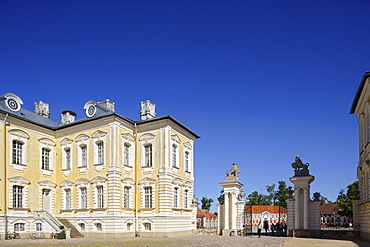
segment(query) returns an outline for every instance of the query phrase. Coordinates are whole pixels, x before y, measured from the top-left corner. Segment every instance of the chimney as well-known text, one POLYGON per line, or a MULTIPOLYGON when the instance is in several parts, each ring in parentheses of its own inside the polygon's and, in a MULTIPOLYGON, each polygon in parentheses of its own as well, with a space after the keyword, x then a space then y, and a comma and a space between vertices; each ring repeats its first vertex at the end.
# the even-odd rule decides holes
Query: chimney
POLYGON ((141 102, 141 110, 140 112, 141 120, 146 120, 150 119, 155 118, 156 114, 155 110, 156 106, 156 105, 148 100, 141 102))
POLYGON ((62 124, 66 124, 71 123, 75 121, 76 113, 72 112, 74 111, 69 111, 67 110, 62 112, 61 117, 62 118, 61 121, 62 124))
POLYGON ((97 102, 104 107, 110 110, 111 111, 115 111, 115 103, 111 101, 108 99, 105 100, 100 102, 97 102))
POLYGON ((49 104, 45 103, 41 101, 34 103, 35 107, 35 111, 34 112, 38 115, 42 116, 46 118, 49 118, 50 116, 49 108, 49 104))

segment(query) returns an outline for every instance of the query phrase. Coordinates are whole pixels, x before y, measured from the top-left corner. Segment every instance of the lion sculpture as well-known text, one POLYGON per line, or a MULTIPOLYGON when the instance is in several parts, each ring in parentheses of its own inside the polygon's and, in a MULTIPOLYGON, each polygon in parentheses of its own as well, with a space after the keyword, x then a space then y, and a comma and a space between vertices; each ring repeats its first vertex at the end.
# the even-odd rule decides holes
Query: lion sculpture
POLYGON ((234 163, 233 164, 230 171, 227 171, 226 174, 228 176, 236 176, 240 173, 240 169, 238 167, 237 169, 237 165, 238 164, 234 163))

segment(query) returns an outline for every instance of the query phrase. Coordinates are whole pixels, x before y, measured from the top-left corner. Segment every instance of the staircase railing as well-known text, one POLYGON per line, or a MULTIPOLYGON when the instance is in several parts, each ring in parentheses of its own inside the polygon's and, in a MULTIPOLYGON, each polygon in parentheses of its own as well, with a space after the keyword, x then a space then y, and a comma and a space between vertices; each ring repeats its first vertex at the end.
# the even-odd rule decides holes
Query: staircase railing
POLYGON ((54 228, 54 230, 59 231, 60 231, 60 226, 63 225, 60 221, 48 212, 44 210, 40 210, 42 211, 34 211, 34 218, 37 220, 45 220, 50 226, 54 228))

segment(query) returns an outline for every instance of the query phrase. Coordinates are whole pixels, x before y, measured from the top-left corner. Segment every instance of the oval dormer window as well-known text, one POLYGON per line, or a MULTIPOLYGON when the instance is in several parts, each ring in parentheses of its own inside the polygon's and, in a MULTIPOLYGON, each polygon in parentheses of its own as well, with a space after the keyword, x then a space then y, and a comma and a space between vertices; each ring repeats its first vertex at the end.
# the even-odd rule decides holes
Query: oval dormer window
POLYGON ((23 103, 20 98, 13 94, 8 94, 4 97, 6 97, 6 105, 10 110, 15 111, 19 111, 21 108, 21 106, 23 103))

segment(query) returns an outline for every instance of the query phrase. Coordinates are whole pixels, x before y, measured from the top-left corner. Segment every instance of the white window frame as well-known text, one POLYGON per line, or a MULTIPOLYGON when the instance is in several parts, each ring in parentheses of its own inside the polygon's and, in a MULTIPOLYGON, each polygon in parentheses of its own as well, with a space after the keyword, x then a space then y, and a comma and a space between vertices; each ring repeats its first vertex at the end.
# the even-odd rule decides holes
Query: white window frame
POLYGON ((80 187, 79 189, 80 205, 80 209, 87 209, 88 207, 88 200, 87 191, 87 187, 80 187))
POLYGON ((144 192, 144 208, 153 208, 153 187, 151 186, 146 186, 143 188, 144 192))
POLYGON ((26 223, 24 222, 17 222, 13 224, 14 233, 15 232, 22 232, 26 231, 26 223))
POLYGON ((95 144, 95 160, 94 164, 97 165, 104 165, 105 161, 104 163, 105 156, 104 149, 104 142, 102 141, 96 141, 95 144))
POLYGON ((175 134, 176 135, 171 135, 171 140, 170 161, 172 167, 175 168, 180 168, 179 149, 180 151, 180 138, 175 134))
POLYGON ((64 194, 64 209, 69 210, 72 208, 72 192, 70 188, 66 188, 63 190, 64 194))
POLYGON ((106 156, 105 152, 106 148, 106 138, 107 132, 104 132, 99 130, 92 134, 91 137, 93 139, 94 145, 94 166, 95 170, 99 172, 103 170, 104 167, 105 169, 106 163, 106 156))
POLYGON ((123 195, 124 198, 123 203, 123 207, 126 208, 130 208, 131 202, 130 204, 131 191, 131 187, 129 186, 124 186, 123 195))
POLYGON ((62 195, 62 208, 65 210, 71 210, 73 207, 73 183, 71 181, 65 180, 60 185, 63 194, 62 195), (67 188, 70 192, 70 204, 68 208, 67 194, 66 192, 67 188))
POLYGON ((18 211, 21 210, 25 210, 23 211, 28 212, 28 207, 27 209, 28 201, 28 186, 30 183, 31 182, 22 177, 18 176, 10 178, 8 178, 9 184, 9 188, 8 186, 10 198, 9 203, 9 208, 14 209, 18 211), (13 186, 18 186, 23 187, 22 190, 21 207, 14 207, 15 203, 18 205, 20 204, 14 201, 19 199, 15 199, 13 191, 13 186))
POLYGON ((96 208, 100 208, 100 209, 104 208, 104 186, 102 185, 97 185, 96 187, 95 185, 96 193, 96 199, 97 203, 96 204, 96 208))
POLYGON ((13 203, 12 207, 15 208, 23 208, 24 194, 24 186, 18 185, 14 185, 12 186, 13 190, 12 195, 13 199, 13 203))
POLYGON ((35 225, 35 231, 37 232, 41 232, 42 230, 42 223, 40 222, 36 222, 35 225))
POLYGON ((193 171, 193 154, 192 150, 193 148, 191 143, 189 142, 185 142, 183 146, 184 150, 184 171, 190 173, 193 171), (186 157, 187 156, 189 157, 186 157))
POLYGON ((53 173, 54 167, 54 161, 55 147, 56 145, 54 141, 50 139, 46 138, 41 138, 37 141, 39 141, 40 149, 40 169, 44 175, 49 175, 49 176, 53 173), (48 157, 44 155, 44 151, 47 151, 48 149, 48 153, 49 157, 48 157), (49 163, 49 167, 47 167, 45 166, 48 161, 49 163), (49 169, 44 169, 47 168, 49 169))
POLYGON ((174 198, 173 196, 174 200, 174 205, 173 203, 174 208, 179 208, 179 197, 180 191, 179 187, 174 187, 174 198))
POLYGON ((51 159, 51 150, 47 148, 43 147, 41 150, 41 169, 46 170, 52 170, 50 169, 51 167, 51 161, 50 163, 51 159))
POLYGON ((155 167, 155 147, 154 143, 155 139, 155 135, 154 135, 150 133, 145 133, 147 134, 143 134, 139 139, 139 140, 141 144, 141 165, 143 169, 144 167, 144 172, 149 171, 155 167), (147 151, 147 146, 148 148, 150 144, 151 150, 150 155, 147 151))
POLYGON ((183 206, 185 209, 189 208, 189 190, 190 189, 186 188, 184 190, 184 206, 183 206))
POLYGON ((77 167, 79 171, 80 174, 86 174, 87 168, 88 170, 89 158, 89 139, 90 137, 84 134, 82 134, 75 138, 78 148, 77 154, 78 156, 78 163, 77 167), (83 150, 83 148, 86 148, 86 155, 84 155, 83 150))
POLYGON ((9 162, 11 166, 13 166, 15 171, 23 172, 27 167, 27 157, 28 151, 27 153, 28 145, 28 140, 30 137, 27 133, 21 130, 15 129, 11 129, 13 130, 9 130, 9 142, 11 146, 11 148, 9 148, 10 155, 11 159, 9 159, 9 162), (21 159, 20 164, 13 163, 13 158, 14 152, 13 145, 13 141, 17 141, 22 144, 20 152, 21 152, 21 159))
POLYGON ((62 171, 65 176, 69 176, 72 170, 72 161, 73 153, 72 145, 73 141, 71 139, 65 138, 60 143, 62 150, 62 171))
POLYGON ((134 139, 132 135, 128 133, 124 133, 126 134, 122 134, 122 159, 121 157, 122 162, 122 166, 125 167, 125 170, 130 171, 133 166, 134 148, 134 139), (126 147, 128 147, 128 150, 126 150, 126 147), (128 157, 128 158, 126 161, 126 157, 128 157), (128 153, 125 152, 129 151, 128 152, 128 153))
POLYGON ((135 183, 136 182, 132 179, 130 178, 126 178, 122 180, 122 186, 123 190, 122 197, 123 195, 122 202, 123 203, 122 205, 123 209, 132 209, 134 204, 133 201, 133 187, 135 183), (124 193, 126 192, 125 189, 126 187, 129 188, 129 194, 127 195, 124 193), (128 206, 127 208, 126 202, 128 202, 128 206), (127 200, 129 201, 126 201, 127 200))

